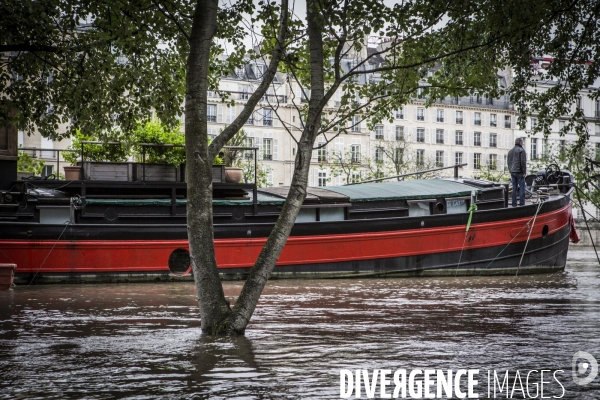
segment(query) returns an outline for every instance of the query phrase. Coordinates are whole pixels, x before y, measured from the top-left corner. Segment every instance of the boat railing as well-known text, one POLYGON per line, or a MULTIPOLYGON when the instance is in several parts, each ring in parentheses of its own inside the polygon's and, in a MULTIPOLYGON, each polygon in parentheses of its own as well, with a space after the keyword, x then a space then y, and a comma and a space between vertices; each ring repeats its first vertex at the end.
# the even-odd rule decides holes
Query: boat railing
POLYGON ((64 163, 64 156, 61 160, 61 153, 68 152, 75 152, 78 150, 69 149, 43 148, 33 147, 19 147, 17 151, 22 151, 34 158, 38 158, 38 151, 39 153, 39 157, 48 160, 48 159, 52 160, 56 162, 56 174, 58 174, 60 170, 60 162, 63 161, 64 163))
POLYGON ((367 183, 379 182, 391 179, 398 179, 407 177, 412 176, 417 176, 417 178, 426 173, 450 169, 453 168, 454 170, 454 178, 458 178, 458 172, 459 168, 469 165, 466 162, 461 164, 456 164, 451 166, 434 168, 432 169, 422 170, 415 172, 404 174, 385 177, 362 181, 361 182, 349 183, 344 186, 350 185, 354 185, 358 184, 367 183))

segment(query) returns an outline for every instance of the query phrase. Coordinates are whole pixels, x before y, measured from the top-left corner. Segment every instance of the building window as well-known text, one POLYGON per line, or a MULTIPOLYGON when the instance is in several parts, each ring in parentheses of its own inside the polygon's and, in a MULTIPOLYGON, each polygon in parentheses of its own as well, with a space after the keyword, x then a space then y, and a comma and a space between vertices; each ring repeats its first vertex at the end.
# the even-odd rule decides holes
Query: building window
POLYGON ((417 128, 417 142, 425 143, 425 129, 423 128, 417 128))
POLYGON ((263 141, 263 160, 272 160, 272 139, 270 138, 264 138, 263 141))
POLYGON ((417 108, 417 120, 419 121, 423 121, 425 120, 424 115, 424 108, 417 108))
POLYGON ((537 138, 531 138, 531 159, 534 160, 538 158, 537 149, 537 138))
POLYGON ((490 114, 490 127, 496 127, 497 125, 497 115, 495 114, 490 114))
POLYGON ((582 107, 582 100, 581 96, 577 96, 576 101, 576 105, 577 109, 581 109, 582 107))
MULTIPOLYGON (((254 151, 252 150, 246 150, 244 154, 244 158, 248 160, 252 160, 254 157, 254 151)), ((254 138, 252 137, 247 137, 245 141, 245 146, 248 147, 254 147, 254 138)))
POLYGON ((463 131, 456 131, 455 134, 455 141, 457 145, 462 145, 463 143, 463 131))
POLYGON ((473 168, 476 169, 480 169, 481 167, 481 154, 479 153, 474 153, 473 162, 473 168))
POLYGON ((595 159, 597 162, 600 158, 600 143, 596 143, 595 146, 595 159))
MULTIPOLYGON (((327 160, 327 152, 326 147, 319 147, 317 151, 318 158, 318 162, 326 162, 327 160)), ((320 143, 319 145, 321 145, 320 143)))
POLYGON ((424 161, 425 150, 421 149, 418 149, 416 153, 416 162, 418 167, 423 167, 425 159, 424 161))
POLYGON ((436 167, 444 167, 444 151, 438 151, 440 150, 436 151, 436 167))
POLYGON ((495 148, 497 147, 497 134, 493 133, 490 133, 490 142, 489 146, 495 148))
POLYGON ((327 172, 323 171, 319 171, 318 174, 318 186, 326 186, 327 178, 327 172))
POLYGON ((600 99, 596 99, 595 104, 595 112, 594 114, 595 118, 600 118, 600 99))
POLYGON ((399 141, 403 141, 404 139, 404 127, 402 126, 396 126, 396 140, 399 141))
POLYGON ((455 165, 459 165, 463 163, 463 153, 461 152, 456 152, 455 155, 455 165))
POLYGON ((596 136, 600 136, 600 124, 595 124, 595 134, 596 136))
POLYGON ((511 128, 511 116, 505 114, 504 119, 505 128, 511 128))
POLYGON ((360 132, 360 116, 356 115, 354 117, 353 115, 351 131, 354 132, 360 132))
POLYGON ((272 126, 272 110, 270 109, 265 109, 267 108, 263 109, 263 126, 272 126))
POLYGON ((248 100, 250 96, 249 89, 247 86, 242 86, 241 89, 240 95, 240 99, 244 100, 248 100))
POLYGON ((442 109, 438 109, 436 115, 437 113, 437 122, 444 122, 444 110, 442 109))
POLYGON ((360 163, 361 161, 360 145, 358 144, 355 144, 351 145, 351 153, 352 163, 360 163))
POLYGON ((481 125, 481 113, 479 112, 475 112, 474 115, 474 125, 481 125))
POLYGON ((463 124, 463 111, 456 111, 456 124, 463 124))
POLYGON ((560 154, 564 154, 564 153, 566 149, 566 141, 564 140, 560 140, 559 150, 560 154))
POLYGON ((537 118, 533 118, 532 116, 531 121, 531 128, 532 130, 536 127, 537 123, 537 118))
POLYGON ((351 183, 356 183, 360 182, 360 173, 358 172, 353 172, 350 179, 351 181, 351 183))
POLYGON ((396 110, 396 119, 404 119, 404 112, 403 108, 400 108, 396 110))
POLYGON ((207 107, 207 121, 210 122, 216 122, 217 120, 217 106, 213 104, 208 104, 207 107))
POLYGON ((383 125, 376 125, 375 128, 375 138, 379 140, 383 140, 384 138, 383 127, 384 129, 383 125))
POLYGON ((403 164, 403 158, 404 148, 396 148, 395 151, 395 163, 398 164, 403 164))
POLYGON ((474 132, 474 146, 481 146, 481 132, 474 132))
POLYGON ((441 144, 445 143, 444 142, 444 130, 442 129, 436 129, 436 143, 441 144))
POLYGON ((375 150, 375 162, 383 162, 383 156, 384 152, 382 147, 376 147, 375 150))
POLYGON ((495 154, 489 154, 488 165, 489 169, 492 170, 496 170, 497 168, 497 155, 495 154))

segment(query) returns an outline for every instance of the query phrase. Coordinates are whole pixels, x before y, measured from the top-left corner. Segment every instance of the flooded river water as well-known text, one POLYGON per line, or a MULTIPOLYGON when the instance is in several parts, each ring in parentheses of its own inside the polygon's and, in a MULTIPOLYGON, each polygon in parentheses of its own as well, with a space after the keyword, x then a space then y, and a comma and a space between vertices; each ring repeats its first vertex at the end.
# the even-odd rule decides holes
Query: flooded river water
MULTIPOLYGON (((244 338, 206 337, 201 335, 193 283, 166 284, 37 286, 19 287, 0 293, 0 399, 27 398, 82 398, 95 399, 122 398, 299 399, 340 398, 340 369, 365 369, 371 375, 376 368, 395 371, 479 369, 477 390, 480 398, 488 398, 488 371, 497 371, 499 377, 508 370, 510 392, 497 393, 495 398, 541 398, 534 384, 546 380, 544 397, 587 399, 600 399, 600 375, 587 385, 574 384, 571 362, 576 351, 586 351, 600 361, 600 268, 592 251, 572 250, 566 272, 550 275, 499 277, 270 281, 244 338), (513 391, 517 370, 529 392, 513 391), (551 370, 540 378, 539 370, 551 370), (528 381, 524 376, 534 370, 528 381)), ((242 287, 240 282, 224 282, 226 294, 233 300, 242 287)), ((594 362, 584 360, 589 372, 594 362)))

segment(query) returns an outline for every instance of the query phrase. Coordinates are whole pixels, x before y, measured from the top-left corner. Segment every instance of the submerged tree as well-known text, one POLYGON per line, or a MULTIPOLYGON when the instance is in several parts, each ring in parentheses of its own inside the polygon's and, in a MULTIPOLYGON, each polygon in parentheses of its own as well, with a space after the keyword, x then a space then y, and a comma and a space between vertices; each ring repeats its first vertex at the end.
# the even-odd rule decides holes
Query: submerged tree
MULTIPOLYGON (((534 7, 523 7, 522 1, 465 0, 449 2, 440 0, 416 0, 387 6, 383 1, 363 0, 344 2, 306 0, 306 18, 289 17, 287 0, 279 5, 260 1, 257 13, 252 1, 240 0, 225 6, 214 0, 185 1, 137 0, 126 4, 110 1, 41 0, 33 1, 11 0, 0 5, 0 51, 6 51, 0 75, 0 88, 3 94, 2 118, 7 118, 11 109, 19 110, 15 122, 25 129, 39 128, 45 136, 56 136, 59 122, 70 124, 69 132, 90 127, 107 130, 116 124, 127 133, 139 119, 149 119, 152 109, 165 124, 175 124, 185 94, 185 125, 188 184, 188 234, 203 332, 240 334, 245 331, 264 287, 285 244, 306 194, 311 155, 317 135, 326 134, 328 142, 347 131, 357 117, 366 119, 370 127, 419 94, 428 105, 440 98, 477 92, 496 97, 501 94, 496 72, 507 67, 516 67, 516 76, 509 91, 524 116, 530 103, 549 118, 564 112, 564 105, 573 98, 572 90, 591 85, 598 76, 598 3, 573 0, 539 0, 534 7), (225 299, 218 273, 213 244, 211 172, 212 159, 243 125, 267 89, 277 70, 287 73, 294 90, 291 97, 308 99, 300 104, 293 102, 299 117, 296 158, 291 187, 281 213, 233 308, 225 299), (238 117, 209 144, 207 137, 207 91, 218 90, 218 78, 240 67, 248 53, 243 45, 245 17, 251 18, 248 25, 262 25, 263 44, 257 57, 268 54, 269 64, 262 81, 238 117), (558 61, 550 72, 563 89, 553 101, 540 102, 528 91, 532 56, 553 53, 558 61), (375 48, 367 46, 364 39, 374 35, 382 39, 375 48), (325 110, 326 104, 338 95, 340 106, 333 111, 325 110), (222 57, 226 45, 236 48, 226 57, 222 57)), ((223 101, 232 101, 223 93, 223 101)))

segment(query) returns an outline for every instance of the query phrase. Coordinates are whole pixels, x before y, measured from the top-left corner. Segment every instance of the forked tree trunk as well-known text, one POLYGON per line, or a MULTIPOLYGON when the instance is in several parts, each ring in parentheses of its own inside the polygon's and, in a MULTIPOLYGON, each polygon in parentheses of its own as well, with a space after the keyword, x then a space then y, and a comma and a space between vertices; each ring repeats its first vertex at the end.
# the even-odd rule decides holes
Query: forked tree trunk
POLYGON ((218 272, 214 248, 214 238, 212 204, 212 164, 215 156, 228 140, 232 138, 250 116, 258 102, 267 90, 275 74, 284 50, 288 18, 288 0, 282 0, 280 24, 275 47, 271 55, 271 60, 262 82, 247 102, 241 114, 209 145, 207 133, 207 95, 210 58, 209 57, 213 38, 217 30, 217 18, 218 0, 198 0, 189 41, 190 52, 186 68, 186 80, 187 88, 185 106, 186 166, 187 194, 188 200, 187 210, 188 238, 203 332, 209 334, 239 333, 244 331, 231 328, 232 311, 224 295, 218 272))

